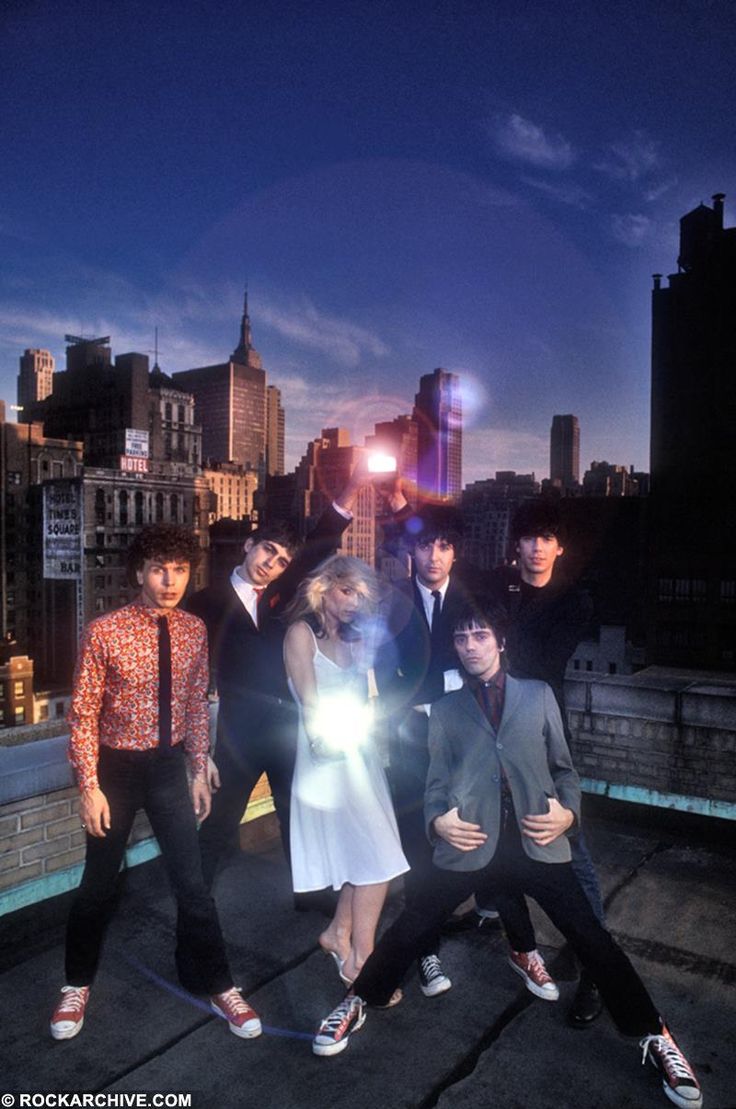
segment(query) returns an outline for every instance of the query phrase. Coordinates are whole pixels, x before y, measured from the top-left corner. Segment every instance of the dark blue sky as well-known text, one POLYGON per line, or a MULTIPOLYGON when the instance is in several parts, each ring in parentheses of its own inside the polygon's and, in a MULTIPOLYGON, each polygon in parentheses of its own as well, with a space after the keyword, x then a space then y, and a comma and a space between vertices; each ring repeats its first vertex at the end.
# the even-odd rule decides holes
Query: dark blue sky
POLYGON ((322 426, 343 423, 359 438, 377 421, 410 409, 419 376, 441 365, 461 373, 469 388, 464 478, 486 477, 501 467, 547 474, 549 426, 555 412, 575 412, 582 423, 582 456, 648 468, 649 306, 652 273, 676 268, 678 218, 712 193, 736 189, 734 144, 736 16, 730 2, 611 2, 596 10, 584 3, 362 3, 344 2, 103 3, 6 1, 0 20, 0 93, 3 109, 0 233, 0 396, 13 402, 19 353, 27 346, 48 347, 63 367, 64 331, 111 335, 114 352, 150 349, 158 325, 161 366, 169 372, 226 358, 236 343, 243 283, 248 279, 254 337, 272 381, 283 388, 290 463, 322 426))

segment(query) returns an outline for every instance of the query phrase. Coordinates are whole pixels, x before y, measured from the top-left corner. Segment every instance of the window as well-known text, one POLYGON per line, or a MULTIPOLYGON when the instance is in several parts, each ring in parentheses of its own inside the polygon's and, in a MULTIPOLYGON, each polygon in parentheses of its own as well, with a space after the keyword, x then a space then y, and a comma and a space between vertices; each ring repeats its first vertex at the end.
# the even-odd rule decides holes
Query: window
POLYGON ((136 525, 142 525, 144 522, 144 499, 142 491, 136 491, 134 501, 135 521, 136 525))
POLYGON ((164 409, 165 415, 164 417, 167 422, 171 422, 172 418, 172 404, 167 402, 164 409))
POLYGON ((52 461, 52 477, 56 479, 63 477, 63 462, 59 461, 52 461))
POLYGON ((15 680, 13 684, 14 686, 14 697, 22 697, 24 694, 24 684, 22 680, 15 680))
POLYGON ((170 503, 171 507, 171 520, 174 524, 179 522, 179 503, 177 494, 172 494, 170 503))
POLYGON ((736 580, 723 580, 720 584, 720 597, 721 603, 733 605, 736 601, 736 580))
POLYGON ((185 423, 185 405, 178 405, 178 422, 181 424, 185 423))
POLYGON ((156 522, 163 522, 163 510, 164 500, 163 493, 158 492, 155 497, 155 516, 156 522))
POLYGON ((613 675, 617 673, 617 664, 614 662, 609 662, 608 666, 608 670, 609 674, 613 675))
POLYGON ((63 702, 57 702, 55 706, 55 714, 57 719, 63 717, 65 713, 65 707, 63 702))
POLYGON ((49 714, 49 707, 47 703, 39 705, 38 712, 39 721, 43 721, 48 720, 49 714))
POLYGON ((17 706, 14 713, 15 719, 15 724, 18 725, 25 723, 25 719, 26 715, 24 706, 17 706))

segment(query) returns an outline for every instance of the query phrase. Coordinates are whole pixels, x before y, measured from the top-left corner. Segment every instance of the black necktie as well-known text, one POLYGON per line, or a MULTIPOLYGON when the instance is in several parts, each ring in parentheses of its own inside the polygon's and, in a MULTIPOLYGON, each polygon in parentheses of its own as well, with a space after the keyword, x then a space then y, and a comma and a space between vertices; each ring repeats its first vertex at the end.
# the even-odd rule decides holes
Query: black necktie
POLYGON ((431 593, 434 602, 432 612, 430 628, 431 635, 431 639, 434 640, 438 637, 442 604, 442 596, 440 592, 436 590, 431 593))
POLYGON ((170 752, 172 744, 172 683, 171 660, 171 643, 168 617, 160 617, 158 623, 158 648, 159 670, 158 700, 159 716, 159 746, 162 751, 170 752))

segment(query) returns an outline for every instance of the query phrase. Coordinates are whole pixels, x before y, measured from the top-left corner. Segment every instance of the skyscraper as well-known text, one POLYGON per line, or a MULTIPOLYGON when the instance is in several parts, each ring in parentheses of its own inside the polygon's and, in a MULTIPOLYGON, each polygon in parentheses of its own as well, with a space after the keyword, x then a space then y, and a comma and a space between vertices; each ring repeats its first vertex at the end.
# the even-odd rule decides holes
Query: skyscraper
POLYGON ((195 420, 202 425, 203 458, 220 462, 234 462, 263 474, 266 455, 266 377, 259 355, 253 345, 246 293, 238 344, 227 362, 173 373, 172 378, 177 386, 195 395, 195 420))
POLYGON ((712 208, 702 204, 681 218, 678 269, 663 288, 661 275, 655 273, 652 305, 651 452, 651 545, 652 549, 648 639, 649 657, 654 661, 675 665, 733 668, 736 663, 736 575, 733 552, 736 541, 736 459, 733 428, 736 421, 736 228, 723 228, 724 194, 716 193, 712 208))
POLYGON ((281 403, 281 390, 273 385, 268 385, 266 389, 266 473, 271 476, 284 474, 285 466, 285 413, 281 403))
POLYGON ((28 348, 20 358, 20 370, 17 380, 17 403, 21 411, 19 418, 21 422, 29 422, 33 420, 32 405, 43 400, 52 393, 55 361, 50 352, 44 349, 28 348))
POLYGON ((578 418, 571 414, 553 416, 550 439, 550 480, 559 481, 563 489, 579 485, 580 467, 579 459, 580 449, 580 431, 578 418))
POLYGON ((414 418, 418 425, 418 482, 420 496, 432 499, 452 500, 460 496, 462 481, 462 407, 459 376, 437 367, 433 373, 424 375, 420 379, 419 391, 415 398, 414 418))

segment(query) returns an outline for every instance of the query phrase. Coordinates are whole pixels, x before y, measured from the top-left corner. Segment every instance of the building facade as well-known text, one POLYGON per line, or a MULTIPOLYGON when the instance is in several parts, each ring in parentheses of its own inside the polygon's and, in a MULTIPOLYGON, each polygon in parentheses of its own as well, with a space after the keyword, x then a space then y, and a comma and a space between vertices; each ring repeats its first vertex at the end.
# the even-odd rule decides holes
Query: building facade
POLYGON ((462 403, 459 377, 438 367, 433 373, 421 376, 413 414, 418 428, 418 484, 420 497, 431 500, 452 501, 460 497, 462 486, 462 403))
POLYGON ((35 417, 34 406, 51 394, 53 387, 53 378, 55 367, 55 360, 48 350, 28 347, 20 358, 20 370, 17 380, 17 405, 20 413, 19 418, 22 422, 30 421, 35 417))
POLYGON ((553 416, 550 437, 550 478, 552 482, 559 482, 562 489, 573 488, 579 484, 580 476, 580 430, 578 418, 571 414, 553 416))

